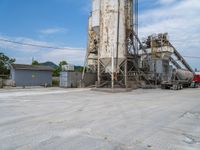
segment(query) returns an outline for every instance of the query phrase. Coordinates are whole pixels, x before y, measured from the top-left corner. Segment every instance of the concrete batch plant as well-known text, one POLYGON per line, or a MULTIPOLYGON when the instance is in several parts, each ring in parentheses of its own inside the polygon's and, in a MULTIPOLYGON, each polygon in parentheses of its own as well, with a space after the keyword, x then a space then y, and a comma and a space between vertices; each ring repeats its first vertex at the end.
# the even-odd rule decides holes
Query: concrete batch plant
POLYGON ((86 75, 85 72, 90 72, 95 74, 97 78, 96 87, 108 87, 115 88, 117 87, 126 88, 143 85, 147 87, 153 85, 162 85, 163 88, 169 88, 180 89, 184 86, 189 86, 192 82, 194 76, 192 69, 186 61, 169 41, 168 34, 164 33, 164 34, 151 35, 142 42, 138 37, 138 0, 92 0, 92 12, 89 18, 88 29, 88 45, 85 64, 85 69, 82 78, 83 82, 86 75))

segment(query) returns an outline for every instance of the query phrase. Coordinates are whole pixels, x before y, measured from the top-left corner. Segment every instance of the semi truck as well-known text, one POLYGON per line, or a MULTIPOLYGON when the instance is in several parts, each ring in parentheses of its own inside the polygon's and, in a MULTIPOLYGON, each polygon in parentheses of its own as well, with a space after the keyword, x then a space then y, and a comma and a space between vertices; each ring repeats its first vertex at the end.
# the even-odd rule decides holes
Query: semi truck
POLYGON ((194 74, 194 73, 187 70, 181 69, 174 69, 170 80, 168 81, 163 81, 161 84, 161 88, 164 89, 180 90, 184 88, 191 87, 194 82, 195 75, 194 74))

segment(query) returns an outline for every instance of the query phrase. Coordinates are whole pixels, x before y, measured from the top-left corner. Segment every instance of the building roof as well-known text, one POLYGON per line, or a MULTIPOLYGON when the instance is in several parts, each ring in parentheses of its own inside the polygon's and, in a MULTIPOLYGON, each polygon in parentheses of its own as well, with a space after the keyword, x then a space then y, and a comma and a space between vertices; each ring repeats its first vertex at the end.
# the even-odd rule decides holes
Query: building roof
POLYGON ((53 71, 53 68, 48 66, 37 65, 33 65, 19 64, 13 64, 11 65, 13 69, 20 70, 28 70, 43 71, 53 71))

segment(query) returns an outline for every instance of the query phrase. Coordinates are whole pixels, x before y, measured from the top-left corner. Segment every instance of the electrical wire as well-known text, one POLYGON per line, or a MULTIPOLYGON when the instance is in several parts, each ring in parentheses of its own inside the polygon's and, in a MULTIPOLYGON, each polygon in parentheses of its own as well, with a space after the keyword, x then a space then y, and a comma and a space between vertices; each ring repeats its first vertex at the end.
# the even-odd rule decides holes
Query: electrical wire
MULTIPOLYGON (((40 45, 27 43, 14 41, 12 40, 4 39, 0 38, 0 41, 10 43, 21 45, 28 46, 36 47, 41 48, 51 49, 64 50, 83 50, 85 49, 77 48, 73 48, 75 49, 71 48, 64 47, 50 46, 40 45)), ((196 59, 200 59, 200 57, 196 56, 182 56, 186 58, 196 59)))
POLYGON ((11 43, 20 45, 29 46, 41 48, 51 49, 64 50, 82 50, 84 49, 78 48, 73 48, 63 47, 49 46, 35 44, 20 42, 11 40, 5 39, 0 38, 0 41, 8 43, 11 43))

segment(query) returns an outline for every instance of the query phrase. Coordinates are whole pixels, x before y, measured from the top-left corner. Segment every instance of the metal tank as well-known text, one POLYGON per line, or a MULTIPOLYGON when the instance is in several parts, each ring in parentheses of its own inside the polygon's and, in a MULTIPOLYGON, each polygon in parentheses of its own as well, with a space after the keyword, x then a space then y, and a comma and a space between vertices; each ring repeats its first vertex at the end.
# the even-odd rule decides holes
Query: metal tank
POLYGON ((128 52, 133 49, 133 0, 92 0, 92 10, 91 17, 89 20, 89 26, 88 33, 89 31, 88 44, 87 63, 88 67, 93 70, 97 75, 98 78, 97 87, 108 86, 111 84, 112 88, 119 85, 123 87, 127 86, 128 76, 128 61, 130 61, 128 52))
POLYGON ((101 0, 92 0, 92 15, 91 22, 92 28, 97 34, 99 32, 100 20, 100 4, 101 0))
POLYGON ((194 77, 194 74, 191 72, 186 70, 180 69, 175 69, 173 73, 175 73, 173 74, 177 76, 179 80, 190 81, 192 81, 194 77))
POLYGON ((100 21, 101 19, 100 30, 100 43, 99 58, 101 62, 105 68, 106 72, 111 73, 115 72, 115 73, 119 72, 119 67, 126 58, 126 50, 127 52, 126 45, 126 11, 127 11, 125 6, 127 4, 125 0, 101 0, 101 16, 100 21))

